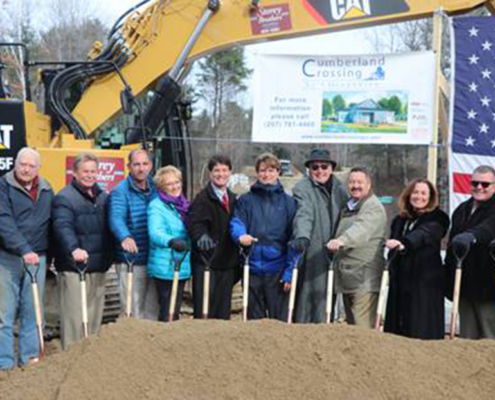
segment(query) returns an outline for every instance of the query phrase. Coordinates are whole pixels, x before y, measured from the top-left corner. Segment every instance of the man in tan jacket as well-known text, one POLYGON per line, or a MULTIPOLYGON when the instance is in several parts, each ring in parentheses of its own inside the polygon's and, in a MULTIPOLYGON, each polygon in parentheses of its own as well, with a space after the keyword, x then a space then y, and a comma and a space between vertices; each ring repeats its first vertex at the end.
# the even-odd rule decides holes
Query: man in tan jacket
POLYGON ((385 211, 378 199, 372 192, 371 176, 365 168, 356 167, 350 170, 348 181, 348 188, 351 198, 341 213, 335 239, 330 240, 327 245, 328 250, 336 254, 336 291, 343 294, 346 319, 349 324, 372 328, 374 324, 376 313, 381 276, 384 263, 383 246, 386 235, 386 229, 387 219, 385 211))

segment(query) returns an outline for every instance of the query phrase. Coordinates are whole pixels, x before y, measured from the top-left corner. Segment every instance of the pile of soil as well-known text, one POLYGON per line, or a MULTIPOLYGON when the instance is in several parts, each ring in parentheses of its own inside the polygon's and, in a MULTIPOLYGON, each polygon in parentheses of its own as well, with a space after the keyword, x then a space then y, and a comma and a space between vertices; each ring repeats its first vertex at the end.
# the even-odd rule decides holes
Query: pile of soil
POLYGON ((81 342, 64 352, 59 351, 51 355, 43 362, 24 369, 0 373, 0 399, 119 399, 388 399, 495 399, 495 341, 470 341, 464 340, 423 342, 344 325, 289 325, 272 321, 243 322, 205 321, 181 321, 169 324, 121 318, 117 323, 105 326, 100 335, 81 342))

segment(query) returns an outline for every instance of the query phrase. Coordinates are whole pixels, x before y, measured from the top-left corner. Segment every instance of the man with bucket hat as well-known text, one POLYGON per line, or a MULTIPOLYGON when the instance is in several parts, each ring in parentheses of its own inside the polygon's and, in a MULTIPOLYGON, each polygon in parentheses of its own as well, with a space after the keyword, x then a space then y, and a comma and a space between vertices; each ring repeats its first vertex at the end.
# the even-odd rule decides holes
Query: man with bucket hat
POLYGON ((325 245, 334 236, 340 210, 345 206, 348 198, 347 192, 343 184, 332 175, 337 163, 332 159, 328 150, 324 149, 312 149, 305 163, 309 173, 294 186, 293 195, 297 202, 297 211, 294 221, 294 247, 300 252, 306 252, 299 280, 298 297, 296 306, 295 321, 302 323, 319 323, 325 321, 325 316, 328 262, 325 245))

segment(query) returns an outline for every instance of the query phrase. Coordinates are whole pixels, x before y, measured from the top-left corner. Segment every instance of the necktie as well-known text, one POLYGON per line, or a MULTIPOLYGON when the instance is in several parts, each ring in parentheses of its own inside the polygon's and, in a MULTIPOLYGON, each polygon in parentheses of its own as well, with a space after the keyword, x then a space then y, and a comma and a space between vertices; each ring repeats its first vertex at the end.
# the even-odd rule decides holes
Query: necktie
POLYGON ((229 199, 227 193, 225 192, 222 197, 222 204, 228 214, 229 212, 229 199))

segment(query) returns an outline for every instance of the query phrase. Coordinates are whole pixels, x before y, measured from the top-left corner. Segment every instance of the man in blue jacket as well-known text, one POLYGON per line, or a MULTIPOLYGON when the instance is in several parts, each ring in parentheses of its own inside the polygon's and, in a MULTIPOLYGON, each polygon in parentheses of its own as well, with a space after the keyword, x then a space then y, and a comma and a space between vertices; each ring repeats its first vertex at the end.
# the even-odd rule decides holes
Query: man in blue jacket
POLYGON ((254 246, 249 260, 250 268, 248 318, 252 319, 271 318, 285 321, 287 317, 287 293, 290 289, 290 284, 293 261, 289 254, 288 243, 292 234, 292 224, 296 209, 296 202, 292 197, 286 194, 278 179, 280 172, 280 162, 275 156, 269 153, 264 153, 257 158, 255 165, 257 180, 248 193, 240 197, 230 224, 232 238, 238 244, 245 247, 254 246))
POLYGON ((119 278, 120 295, 122 310, 126 310, 127 276, 126 256, 128 261, 135 259, 133 274, 131 312, 133 317, 140 318, 157 319, 158 313, 158 302, 155 285, 152 279, 148 278, 146 270, 149 242, 148 234, 147 213, 148 204, 156 195, 156 190, 151 177, 152 162, 149 153, 143 149, 136 149, 129 154, 128 165, 130 174, 127 179, 123 181, 113 189, 110 199, 110 228, 118 244, 116 250, 115 259, 117 263, 116 267, 119 278))
POLYGON ((15 368, 14 345, 14 322, 19 318, 19 362, 21 366, 37 361, 39 357, 39 342, 37 334, 35 312, 29 278, 24 271, 24 265, 34 273, 39 264, 37 276, 40 295, 43 296, 46 271, 46 255, 49 243, 49 230, 51 214, 51 204, 54 194, 48 182, 39 176, 40 158, 39 153, 30 148, 23 148, 19 152, 15 162, 14 170, 3 176, 0 180, 0 338, 0 370, 15 368))

